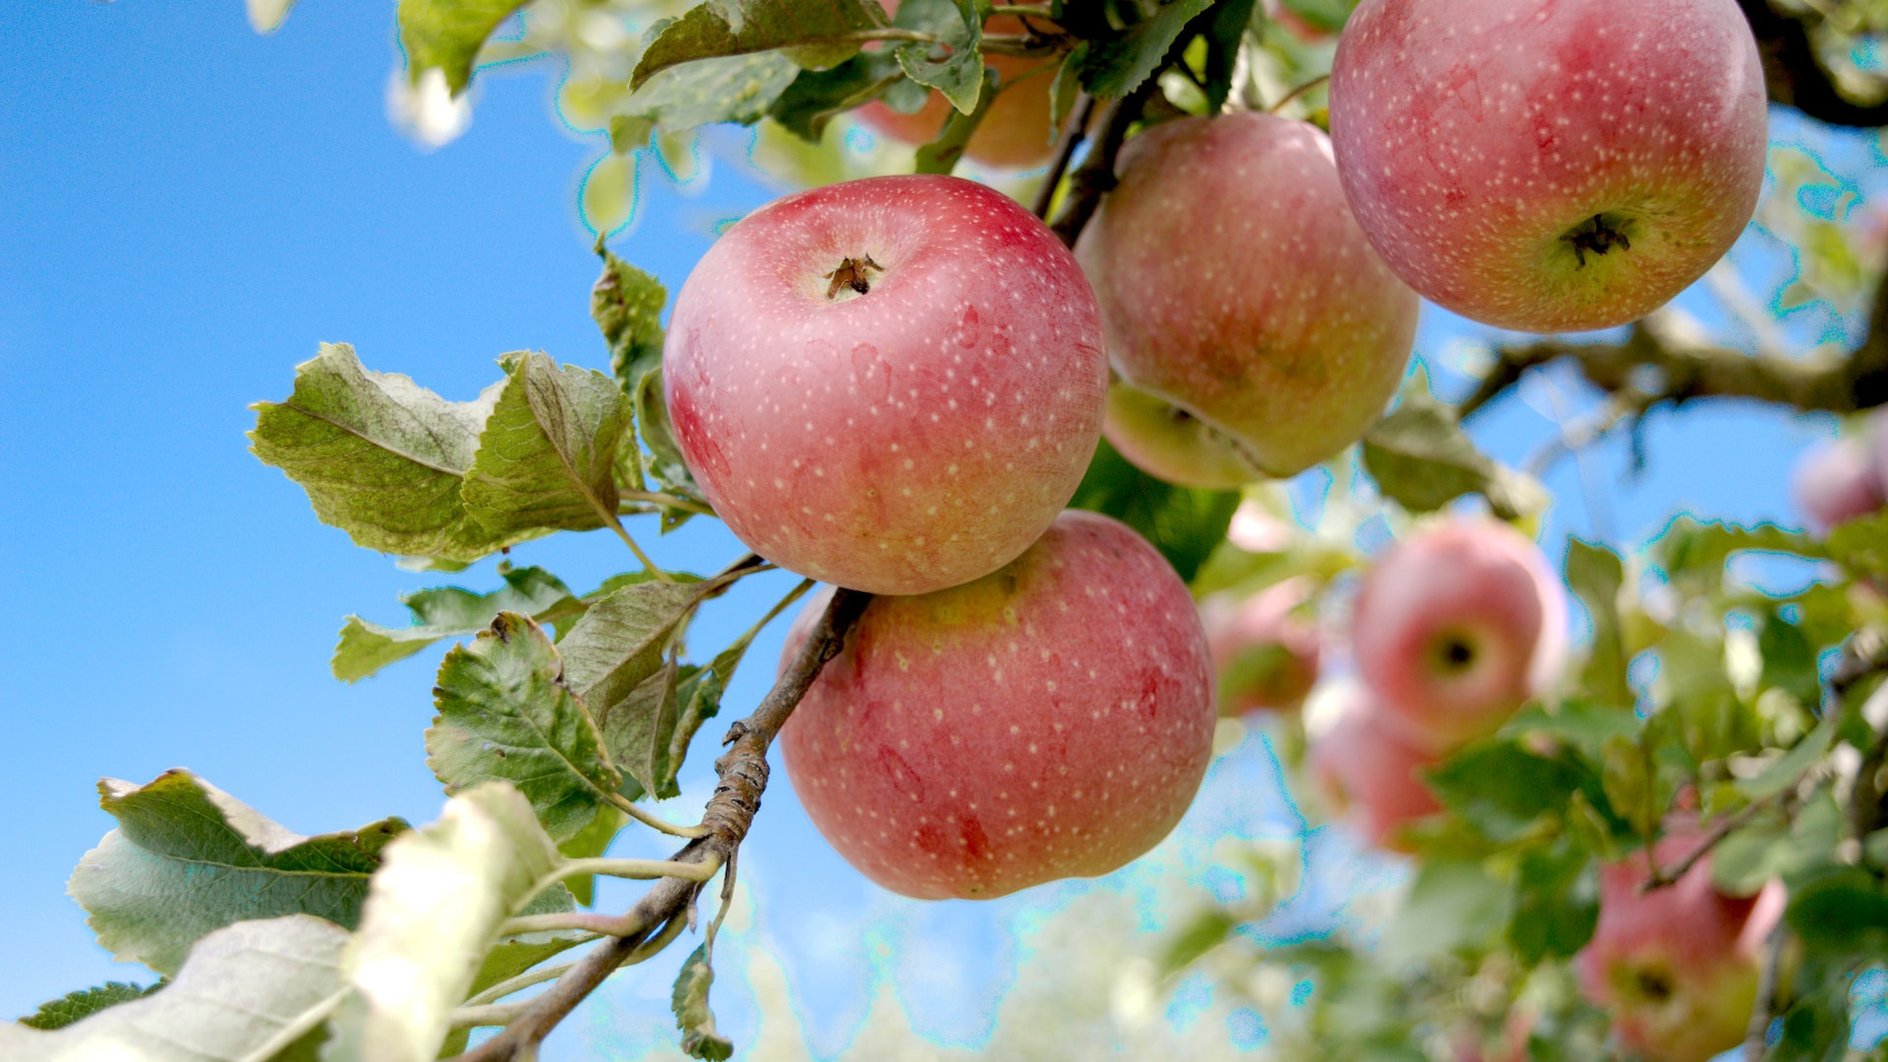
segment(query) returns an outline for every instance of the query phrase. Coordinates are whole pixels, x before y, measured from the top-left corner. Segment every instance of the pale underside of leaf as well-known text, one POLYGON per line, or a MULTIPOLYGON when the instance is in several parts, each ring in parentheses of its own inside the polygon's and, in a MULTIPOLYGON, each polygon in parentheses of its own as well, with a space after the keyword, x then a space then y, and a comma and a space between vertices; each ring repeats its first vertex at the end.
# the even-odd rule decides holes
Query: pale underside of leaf
POLYGON ((468 513, 483 527, 502 540, 529 537, 549 529, 590 530, 614 522, 618 499, 614 473, 618 444, 629 423, 629 402, 610 376, 573 366, 561 367, 542 353, 512 354, 504 360, 508 375, 479 437, 476 455, 465 476, 462 496, 468 513))

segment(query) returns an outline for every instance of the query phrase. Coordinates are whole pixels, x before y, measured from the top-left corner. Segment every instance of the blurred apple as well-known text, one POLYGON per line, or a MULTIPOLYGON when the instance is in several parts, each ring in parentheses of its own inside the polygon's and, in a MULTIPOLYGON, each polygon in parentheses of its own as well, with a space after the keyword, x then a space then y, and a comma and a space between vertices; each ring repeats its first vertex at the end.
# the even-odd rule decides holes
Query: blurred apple
POLYGON ((1320 648, 1316 624, 1299 612, 1309 599, 1313 586, 1306 578, 1287 580, 1245 596, 1229 593, 1216 594, 1201 601, 1199 608, 1217 673, 1221 715, 1232 716, 1264 710, 1289 711, 1297 710, 1318 679, 1320 648))
MULTIPOLYGON (((1888 508, 1888 453, 1876 455, 1868 441, 1846 438, 1812 446, 1798 461, 1792 477, 1792 491, 1798 506, 1816 529, 1825 532, 1837 525, 1888 508)), ((1888 431, 1877 430, 1875 443, 1888 450, 1888 431)))
POLYGON ((1391 714, 1375 692, 1355 680, 1341 680, 1313 695, 1318 708, 1307 724, 1309 748, 1306 765, 1316 788, 1336 816, 1342 817, 1369 844, 1397 851, 1409 851, 1400 836, 1405 826, 1441 810, 1441 804, 1420 776, 1444 758, 1410 735, 1397 717, 1391 714))

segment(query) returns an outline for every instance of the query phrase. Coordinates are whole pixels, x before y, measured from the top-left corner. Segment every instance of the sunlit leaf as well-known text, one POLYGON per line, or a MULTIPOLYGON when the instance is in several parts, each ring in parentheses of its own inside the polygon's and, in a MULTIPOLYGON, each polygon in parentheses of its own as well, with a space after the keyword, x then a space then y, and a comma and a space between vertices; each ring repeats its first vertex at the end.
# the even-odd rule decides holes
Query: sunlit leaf
POLYGON ((477 54, 487 38, 511 15, 526 5, 527 0, 400 0, 396 16, 402 45, 406 53, 410 79, 416 81, 426 69, 438 69, 444 74, 452 94, 462 92, 470 80, 477 54))
POLYGON ((631 88, 639 88, 661 70, 692 61, 781 50, 799 66, 816 69, 834 66, 857 52, 865 40, 861 32, 886 25, 883 10, 869 0, 741 0, 738 29, 723 17, 728 5, 701 5, 690 10, 680 18, 660 23, 652 30, 647 47, 631 75, 631 88))
POLYGON ((614 522, 618 499, 614 470, 619 442, 630 423, 630 403, 613 380, 602 373, 573 366, 559 366, 543 353, 509 355, 503 362, 508 375, 479 441, 477 453, 465 477, 462 494, 467 511, 486 529, 509 539, 553 529, 590 530, 614 522))
POLYGON ((708 995, 714 976, 705 943, 688 957, 677 976, 672 993, 672 1010, 682 1035, 682 1049, 689 1057, 717 1062, 731 1058, 733 1051, 733 1044, 718 1033, 713 1015, 708 1006, 708 995))
POLYGON ((468 635, 488 626, 498 613, 505 610, 535 617, 555 609, 561 615, 583 607, 560 580, 542 568, 528 567, 499 569, 506 586, 484 595, 455 587, 422 590, 402 597, 417 622, 410 627, 388 628, 351 615, 345 623, 331 661, 331 668, 336 677, 349 682, 364 678, 443 639, 468 635))
POLYGON ((1212 6, 1212 0, 1172 0, 1151 17, 1135 24, 1114 38, 1092 43, 1082 71, 1082 84, 1091 95, 1102 98, 1120 98, 1131 92, 1155 72, 1189 22, 1212 6))

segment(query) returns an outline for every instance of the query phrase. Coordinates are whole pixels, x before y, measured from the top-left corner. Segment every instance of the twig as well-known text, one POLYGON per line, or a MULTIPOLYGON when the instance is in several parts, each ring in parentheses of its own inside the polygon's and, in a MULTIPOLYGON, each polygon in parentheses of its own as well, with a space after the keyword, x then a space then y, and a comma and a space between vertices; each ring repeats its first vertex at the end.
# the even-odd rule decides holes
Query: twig
POLYGON ((1314 78, 1293 88, 1268 108, 1268 112, 1275 115, 1280 113, 1282 109, 1305 94, 1329 82, 1331 76, 1327 73, 1314 78))
MULTIPOLYGON (((715 762, 720 781, 703 815, 704 836, 690 842, 673 857, 679 862, 730 861, 751 826, 769 777, 765 754, 777 734, 827 661, 841 652, 846 635, 870 601, 871 595, 839 588, 789 668, 750 716, 732 725, 725 743, 732 746, 715 762)), ((620 966, 631 960, 645 943, 653 944, 661 933, 680 932, 701 883, 670 876, 659 880, 618 923, 620 934, 609 937, 582 958, 549 989, 532 1000, 502 1032, 458 1057, 458 1062, 490 1062, 531 1058, 548 1033, 620 966)))
MULTIPOLYGON (((1640 885, 1639 892, 1644 893, 1671 886, 1680 880, 1729 835, 1748 823, 1776 803, 1792 804, 1799 787, 1792 786, 1777 793, 1752 802, 1737 812, 1724 818, 1689 852, 1670 868, 1660 868, 1653 862, 1649 879, 1640 885)), ((1647 860, 1652 863, 1649 851, 1647 860)))
POLYGON ((1040 218, 1047 221, 1057 191, 1076 151, 1086 138, 1086 130, 1096 105, 1093 97, 1081 91, 1068 126, 1061 132, 1053 163, 1034 204, 1033 211, 1040 218))
POLYGON ((1819 59, 1809 26, 1799 19, 1773 9, 1770 0, 1738 0, 1762 53, 1769 95, 1774 101, 1796 108, 1812 118, 1834 125, 1870 128, 1888 124, 1888 100, 1861 104, 1844 95, 1819 59))
POLYGON ((1787 927, 1780 921, 1771 931, 1766 941, 1765 956, 1755 1002, 1743 1045, 1743 1056, 1746 1062, 1761 1062, 1766 1052, 1769 1027, 1781 1009, 1779 996, 1781 961, 1787 938, 1787 927))
POLYGON ((619 502, 637 503, 688 512, 698 515, 713 516, 715 511, 706 504, 676 495, 657 492, 618 490, 619 502))
POLYGON ((1098 207, 1102 197, 1116 186, 1115 164, 1130 129, 1157 87, 1157 79, 1151 77, 1128 96, 1107 105, 1101 134, 1086 161, 1070 175, 1068 195, 1060 213, 1051 226, 1063 243, 1072 248, 1098 207))

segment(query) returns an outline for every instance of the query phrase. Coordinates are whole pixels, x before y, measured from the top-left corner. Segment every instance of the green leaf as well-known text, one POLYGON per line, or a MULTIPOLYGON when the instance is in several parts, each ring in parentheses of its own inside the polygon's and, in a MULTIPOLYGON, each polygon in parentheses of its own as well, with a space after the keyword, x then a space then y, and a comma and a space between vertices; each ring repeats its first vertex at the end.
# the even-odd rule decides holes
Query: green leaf
POLYGON ((1184 922, 1179 930, 1167 941, 1158 963, 1158 968, 1165 977, 1181 973, 1228 938, 1240 923, 1224 908, 1215 906, 1200 911, 1184 922))
POLYGON ((1759 632, 1758 648, 1762 658, 1761 685, 1785 692, 1801 706, 1812 709, 1821 703, 1821 684, 1815 651, 1801 627, 1791 622, 1773 609, 1764 614, 1759 632))
POLYGON ((510 781, 530 802, 541 824, 554 840, 569 840, 589 825, 622 778, 604 750, 603 734, 583 703, 565 686, 560 655, 539 627, 527 617, 504 612, 471 643, 452 648, 441 665, 435 692, 438 714, 425 736, 429 765, 451 794, 491 780, 510 781))
POLYGON ((725 122, 751 125, 769 114, 772 107, 800 73, 800 68, 780 52, 763 52, 684 63, 658 72, 639 86, 609 123, 612 146, 621 153, 644 145, 653 130, 675 132, 725 122))
POLYGON ((247 14, 253 29, 260 34, 271 34, 282 25, 294 5, 295 0, 246 0, 247 14))
POLYGON ((816 144, 821 141, 826 127, 833 117, 878 98, 893 86, 907 80, 895 54, 882 52, 864 52, 826 71, 801 71, 770 107, 769 117, 800 138, 816 144))
POLYGON ((1591 939, 1598 920, 1600 892, 1597 870, 1590 854, 1574 845, 1560 844, 1551 849, 1535 849, 1524 854, 1516 863, 1516 897, 1506 934, 1520 960, 1531 966, 1550 958, 1570 958, 1591 939))
POLYGON ((997 77, 995 70, 983 70, 981 83, 983 87, 980 101, 970 113, 951 112, 942 132, 933 140, 918 149, 913 170, 918 173, 949 174, 962 157, 968 144, 996 99, 997 77))
POLYGON ((683 1035, 681 1048, 690 1058, 719 1061, 731 1058, 733 1043, 718 1034, 713 1016, 708 1005, 708 994, 714 977, 705 942, 686 959, 674 984, 671 1001, 678 1028, 683 1035))
POLYGON ((630 425, 630 405, 614 381, 602 373, 573 366, 560 367, 543 353, 509 354, 502 362, 509 376, 480 438, 477 454, 465 477, 463 495, 466 508, 488 530, 516 539, 554 529, 586 531, 615 523, 618 497, 614 471, 619 442, 630 425))
POLYGON ((356 682, 445 638, 466 636, 486 627, 499 612, 509 611, 538 617, 548 611, 567 614, 571 608, 582 609, 565 584, 544 569, 528 566, 519 568, 501 567, 500 574, 507 586, 484 595, 452 586, 423 590, 402 597, 417 623, 406 628, 389 628, 352 616, 347 619, 330 663, 336 678, 356 682))
POLYGON ((1697 576, 1706 578, 1714 583, 1722 580, 1726 563, 1733 554, 1745 551, 1774 552, 1811 559, 1825 559, 1826 552, 1807 536, 1767 523, 1750 526, 1740 526, 1721 521, 1701 522, 1689 516, 1681 516, 1672 521, 1652 544, 1649 552, 1653 562, 1674 579, 1697 576))
POLYGON ((1127 461, 1104 439, 1068 507, 1109 514, 1134 528, 1158 548, 1184 580, 1190 580, 1224 537, 1240 499, 1238 492, 1201 490, 1176 486, 1147 475, 1127 461))
POLYGON ((1539 706, 1530 707, 1517 714, 1500 731, 1501 737, 1541 736, 1569 746, 1590 761, 1601 762, 1605 757, 1609 740, 1614 738, 1637 739, 1642 721, 1629 709, 1579 700, 1568 700, 1556 705, 1552 710, 1539 706))
POLYGON ((244 922, 205 935, 166 989, 119 1002, 53 1032, 0 1023, 0 1056, 54 1062, 86 1062, 109 1059, 135 1059, 141 1062, 203 1062, 208 1059, 275 1059, 287 1048, 305 1046, 341 998, 341 987, 336 965, 349 936, 345 930, 307 914, 244 922))
POLYGON ((1363 438, 1363 465, 1385 495, 1412 512, 1431 512, 1468 493, 1485 495, 1495 513, 1505 519, 1536 514, 1552 500, 1540 483, 1525 475, 1502 467, 1480 451, 1456 421, 1453 411, 1424 393, 1410 393, 1397 408, 1372 426, 1363 438))
POLYGON ((68 1026, 115 1005, 142 998, 161 989, 166 982, 160 980, 149 985, 139 985, 122 982, 108 982, 100 986, 72 992, 61 998, 43 1003, 33 1015, 19 1019, 20 1024, 39 1030, 52 1030, 68 1026))
POLYGON ((1282 6, 1297 15, 1314 28, 1336 34, 1342 29, 1357 0, 1282 0, 1282 6))
POLYGON ((942 44, 914 42, 896 48, 896 59, 910 80, 941 92, 959 114, 968 115, 976 110, 980 99, 987 91, 984 63, 979 49, 982 38, 982 18, 974 0, 902 0, 893 23, 897 26, 928 33, 942 39, 942 44))
POLYGON ((1627 678, 1627 665, 1618 609, 1619 594, 1623 583, 1623 565, 1618 555, 1603 545, 1590 544, 1576 538, 1570 540, 1566 568, 1569 584, 1586 609, 1593 627, 1589 656, 1581 671, 1581 686, 1587 695, 1610 705, 1625 708, 1632 706, 1636 699, 1627 678))
POLYGON ((82 858, 67 886, 71 895, 85 910, 101 944, 120 960, 142 962, 163 974, 176 973, 193 943, 206 934, 231 923, 295 913, 313 914, 350 928, 357 923, 369 881, 389 841, 408 827, 393 817, 353 831, 306 837, 289 831, 187 771, 171 769, 142 787, 110 778, 100 782, 101 804, 120 824, 82 858))
POLYGON ((526 5, 527 0, 400 0, 396 16, 402 47, 405 51, 410 79, 417 82, 424 71, 437 68, 444 74, 448 87, 455 96, 462 92, 470 80, 477 54, 484 43, 505 19, 526 5))
MULTIPOLYGON (((692 497, 699 497, 700 492, 674 439, 672 425, 666 405, 660 369, 656 368, 643 374, 637 383, 634 395, 635 415, 651 455, 648 465, 648 473, 667 489, 692 497)), ((663 531, 671 530, 670 517, 664 514, 663 531)), ((684 515, 675 521, 675 527, 688 517, 684 515)))
POLYGON ((1128 27, 1126 31, 1111 39, 1093 42, 1082 71, 1082 83, 1091 95, 1101 98, 1120 98, 1130 93, 1155 73, 1189 22, 1212 6, 1212 0, 1172 0, 1151 17, 1128 27))
POLYGON ((399 554, 472 561, 517 539, 494 538, 469 515, 459 496, 464 474, 472 467, 481 431, 498 398, 498 386, 469 403, 450 403, 401 375, 369 372, 347 344, 322 344, 317 357, 298 366, 293 394, 283 403, 256 403, 257 425, 249 436, 256 457, 282 470, 307 491, 319 520, 344 530, 359 546, 399 554))
MULTIPOLYGON (((518 975, 563 952, 586 942, 586 935, 573 931, 553 931, 527 934, 505 939, 487 953, 466 993, 468 998, 518 975)), ((575 898, 569 888, 559 885, 547 890, 518 912, 520 916, 570 912, 575 910, 575 898)), ((470 1030, 461 1028, 449 1033, 438 1054, 442 1058, 461 1053, 467 1048, 470 1030)), ((567 856, 573 841, 559 847, 559 851, 567 856)), ((594 876, 582 876, 581 881, 593 882, 594 876)), ((599 814, 597 822, 604 821, 605 815, 599 814)), ((627 818, 623 816, 617 820, 619 824, 627 818)))
POLYGON ((601 721, 605 740, 612 756, 635 782, 641 792, 663 798, 675 795, 674 774, 668 755, 677 720, 676 663, 669 660, 635 687, 626 698, 614 704, 601 721))
MULTIPOLYGON (((603 856, 629 819, 627 814, 615 805, 604 805, 599 807, 590 824, 573 836, 558 845, 559 854, 569 861, 603 856)), ((595 875, 582 875, 565 879, 566 886, 577 903, 588 906, 594 902, 595 875)))
POLYGON ((1888 511, 1846 522, 1832 530, 1827 541, 1828 555, 1855 576, 1888 579, 1888 511))
POLYGON ((608 346, 612 372, 625 395, 633 396, 644 372, 659 359, 665 342, 665 335, 660 316, 667 303, 667 290, 654 276, 632 265, 606 250, 601 250, 603 269, 591 292, 591 314, 608 346))
POLYGON ((864 41, 861 32, 886 25, 883 10, 869 0, 741 0, 738 28, 724 17, 728 4, 703 4, 692 9, 679 18, 658 23, 651 31, 647 45, 630 78, 631 89, 638 89, 658 72, 686 62, 779 50, 799 66, 818 70, 834 66, 858 52, 864 41))
POLYGON ((372 887, 357 933, 342 958, 342 971, 349 990, 333 1017, 331 1038, 321 1055, 328 1062, 421 1062, 435 1058, 450 1029, 452 1008, 466 997, 504 922, 525 910, 539 886, 559 863, 557 852, 522 795, 505 783, 491 782, 452 797, 439 821, 408 833, 390 846, 372 887))
POLYGON ((1492 879, 1479 862, 1432 860, 1420 864, 1397 918, 1386 928, 1381 945, 1381 955, 1386 962, 1432 961, 1437 955, 1462 949, 1475 950, 1488 947, 1505 924, 1515 896, 1507 886, 1492 879))
POLYGON ((1725 836, 1712 850, 1710 867, 1714 886, 1728 894, 1742 896, 1754 894, 1769 881, 1780 878, 1791 884, 1831 867, 1844 827, 1842 811, 1826 789, 1802 805, 1791 817, 1773 813, 1758 818, 1725 836))
POLYGON ((1584 791, 1595 806, 1605 806, 1598 778, 1589 766, 1564 754, 1549 758, 1531 751, 1514 742, 1500 741, 1471 745, 1428 773, 1428 784, 1442 802, 1491 841, 1502 842, 1515 841, 1533 832, 1540 820, 1561 813, 1574 793, 1584 791))
POLYGON ((1784 918, 1811 954, 1863 957, 1876 962, 1888 953, 1888 895, 1869 872, 1859 867, 1844 867, 1802 885, 1792 893, 1784 918))
POLYGON ((1817 767, 1833 743, 1836 735, 1837 719, 1827 718, 1757 775, 1738 783, 1737 788, 1748 799, 1759 800, 1774 796, 1796 786, 1806 772, 1817 767))
POLYGON ((1218 5, 1206 29, 1207 50, 1204 71, 1208 113, 1218 113, 1230 96, 1238 54, 1257 7, 1256 0, 1229 0, 1218 5))

